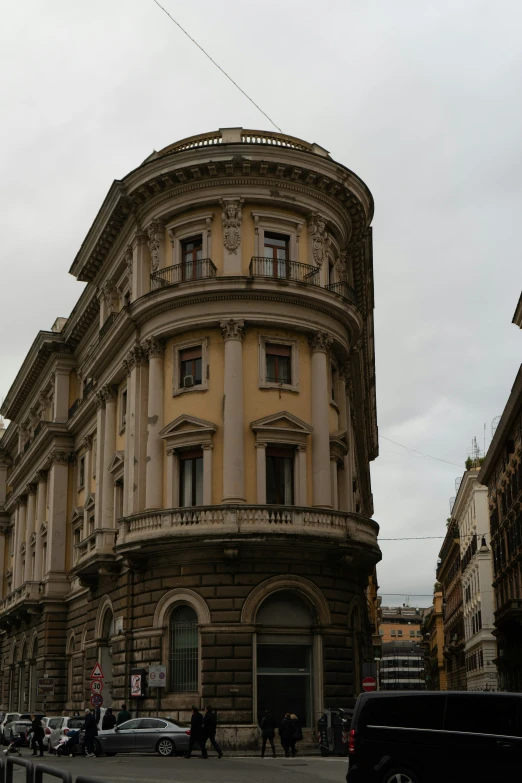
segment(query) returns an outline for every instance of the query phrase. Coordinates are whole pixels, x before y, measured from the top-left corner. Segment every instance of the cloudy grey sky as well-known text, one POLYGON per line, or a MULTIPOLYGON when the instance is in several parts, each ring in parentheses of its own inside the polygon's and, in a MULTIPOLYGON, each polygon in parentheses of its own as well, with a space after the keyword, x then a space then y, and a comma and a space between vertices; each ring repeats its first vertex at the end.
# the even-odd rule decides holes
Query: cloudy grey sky
MULTIPOLYGON (((428 460, 381 439, 381 455, 372 469, 375 512, 383 537, 443 535, 453 489, 475 434, 482 445, 484 423, 501 413, 520 363, 522 336, 510 322, 521 290, 519 238, 522 207, 522 106, 521 4, 516 0, 322 0, 266 0, 262 3, 161 0, 168 9, 286 132, 319 143, 366 181, 375 197, 374 242, 378 411, 380 435, 456 464, 428 460)), ((57 315, 68 315, 83 287, 66 273, 113 179, 122 177, 155 150, 185 136, 220 127, 270 128, 267 120, 237 92, 151 0, 46 0, 3 0, 0 36, 0 158, 2 325, 0 393, 5 394, 38 329, 49 328, 57 315)), ((430 599, 413 595, 431 593, 439 541, 382 542, 384 558, 378 573, 383 594, 408 593, 413 603, 428 604, 430 599)), ((385 595, 384 603, 406 599, 385 595)))

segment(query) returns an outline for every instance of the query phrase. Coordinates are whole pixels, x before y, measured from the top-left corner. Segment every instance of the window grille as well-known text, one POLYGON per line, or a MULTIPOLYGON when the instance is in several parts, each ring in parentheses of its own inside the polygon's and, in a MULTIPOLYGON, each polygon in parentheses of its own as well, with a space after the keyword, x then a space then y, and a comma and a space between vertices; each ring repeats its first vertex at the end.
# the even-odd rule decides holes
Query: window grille
POLYGON ((172 692, 198 691, 198 620, 195 611, 188 606, 182 605, 175 608, 171 614, 169 626, 169 636, 170 687, 172 692))

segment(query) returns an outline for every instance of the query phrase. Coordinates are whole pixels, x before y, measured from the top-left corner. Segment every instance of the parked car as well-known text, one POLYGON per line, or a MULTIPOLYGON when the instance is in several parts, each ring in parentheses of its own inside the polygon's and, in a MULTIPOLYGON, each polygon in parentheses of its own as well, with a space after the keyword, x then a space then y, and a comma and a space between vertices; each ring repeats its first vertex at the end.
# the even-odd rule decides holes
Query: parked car
MULTIPOLYGON (((46 739, 44 741, 48 748, 55 749, 60 740, 68 736, 69 732, 73 730, 81 730, 85 721, 85 714, 78 716, 47 717, 46 739)), ((106 709, 101 707, 100 712, 100 717, 98 721, 98 727, 100 730, 106 709)), ((83 732, 80 738, 79 750, 83 753, 83 732)))
POLYGON ((14 712, 6 712, 2 721, 0 725, 0 737, 2 744, 7 745, 9 742, 9 735, 5 733, 6 726, 14 721, 19 717, 20 717, 20 713, 14 712))
POLYGON ((522 694, 491 692, 396 692, 367 693, 360 695, 356 704, 349 737, 349 768, 347 776, 347 783, 456 783, 463 781, 486 783, 497 780, 509 782, 519 780, 522 767, 522 694))
POLYGON ((118 753, 152 753, 156 752, 163 756, 169 756, 186 752, 189 745, 190 729, 181 726, 171 719, 155 718, 136 718, 123 723, 111 730, 100 731, 96 739, 96 752, 111 755, 118 753))
MULTIPOLYGON (((17 716, 13 720, 5 724, 4 731, 5 740, 9 743, 13 739, 19 736, 21 732, 26 732, 30 729, 32 721, 31 720, 31 713, 13 713, 17 716)), ((46 718, 42 713, 37 713, 37 717, 42 718, 42 725, 45 731, 46 725, 46 718)))

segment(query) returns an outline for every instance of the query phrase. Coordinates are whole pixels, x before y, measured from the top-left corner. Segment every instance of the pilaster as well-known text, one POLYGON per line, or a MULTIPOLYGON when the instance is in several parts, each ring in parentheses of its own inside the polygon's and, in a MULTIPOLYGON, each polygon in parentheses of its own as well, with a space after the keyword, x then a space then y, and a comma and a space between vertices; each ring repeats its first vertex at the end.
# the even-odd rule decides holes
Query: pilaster
POLYGON ((223 446, 223 503, 245 503, 244 482, 244 440, 242 342, 244 334, 244 320, 231 320, 220 322, 221 331, 224 341, 224 423, 223 446))
POLYGON ((145 508, 150 509, 157 509, 163 507, 163 457, 165 448, 163 439, 159 436, 163 426, 164 392, 164 342, 152 337, 144 341, 142 348, 149 361, 148 386, 148 417, 146 467, 146 491, 145 508))
POLYGON ((331 507, 332 503, 331 492, 331 481, 329 463, 330 452, 329 437, 329 417, 328 358, 332 337, 325 332, 316 332, 308 338, 311 350, 311 389, 312 423, 313 429, 312 436, 312 475, 313 505, 321 507, 331 507))

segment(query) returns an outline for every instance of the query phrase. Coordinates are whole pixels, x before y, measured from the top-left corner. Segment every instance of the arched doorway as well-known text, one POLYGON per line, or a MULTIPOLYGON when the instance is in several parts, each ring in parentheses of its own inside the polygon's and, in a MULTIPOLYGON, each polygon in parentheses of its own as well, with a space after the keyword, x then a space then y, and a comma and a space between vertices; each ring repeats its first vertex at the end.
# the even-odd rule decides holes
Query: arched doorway
POLYGON ((111 608, 107 608, 103 616, 101 627, 101 637, 99 641, 99 655, 98 659, 100 663, 104 676, 103 707, 112 707, 112 701, 113 668, 112 661, 112 645, 111 641, 114 634, 114 615, 111 608))
POLYGON ((261 605, 257 613, 256 620, 258 628, 256 651, 257 701, 258 718, 261 717, 265 709, 270 709, 278 722, 286 712, 295 713, 303 726, 312 726, 314 719, 313 699, 314 651, 314 637, 313 626, 317 623, 311 605, 295 593, 283 589, 268 596, 261 605))

